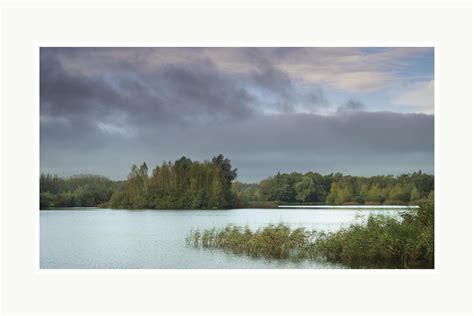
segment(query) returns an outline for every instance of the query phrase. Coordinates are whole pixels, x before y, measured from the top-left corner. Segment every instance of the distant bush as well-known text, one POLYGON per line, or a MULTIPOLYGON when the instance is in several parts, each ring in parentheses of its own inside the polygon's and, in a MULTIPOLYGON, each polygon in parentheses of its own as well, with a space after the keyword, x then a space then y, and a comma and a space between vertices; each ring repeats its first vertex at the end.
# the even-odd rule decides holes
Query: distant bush
POLYGON ((40 209, 44 209, 46 208, 53 207, 54 205, 54 197, 51 193, 47 192, 44 192, 40 193, 40 209))
POLYGON ((381 203, 377 202, 369 202, 367 201, 363 204, 368 205, 381 205, 381 203))
POLYGON ((407 202, 400 200, 392 200, 388 199, 390 200, 386 200, 382 203, 385 205, 407 205, 407 202))
POLYGON ((245 204, 246 207, 253 208, 277 208, 279 204, 279 202, 275 201, 255 201, 253 202, 249 202, 245 204))
POLYGON ((107 202, 99 204, 96 206, 99 208, 111 208, 110 202, 107 202))
POLYGON ((421 199, 417 200, 408 202, 408 205, 414 206, 418 206, 427 202, 429 200, 427 199, 421 199))

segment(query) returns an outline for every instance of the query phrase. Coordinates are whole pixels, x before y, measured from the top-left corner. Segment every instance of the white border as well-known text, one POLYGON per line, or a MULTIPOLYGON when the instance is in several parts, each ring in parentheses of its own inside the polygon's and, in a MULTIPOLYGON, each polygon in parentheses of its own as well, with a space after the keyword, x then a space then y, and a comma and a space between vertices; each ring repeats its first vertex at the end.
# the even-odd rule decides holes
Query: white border
POLYGON ((35 257, 34 272, 41 275, 68 274, 94 275, 101 274, 171 274, 175 275, 200 274, 269 274, 273 275, 300 274, 354 275, 361 274, 389 275, 393 274, 410 275, 431 275, 440 273, 440 234, 439 229, 440 223, 439 200, 440 184, 438 180, 439 170, 439 125, 439 44, 434 42, 306 42, 187 42, 50 42, 39 42, 34 46, 35 54, 35 104, 35 125, 36 135, 35 139, 36 155, 36 181, 34 189, 35 200, 33 208, 36 227, 35 257), (434 102, 434 164, 435 188, 435 269, 430 269, 112 269, 40 269, 40 216, 39 205, 40 149, 40 47, 427 47, 434 48, 434 85, 435 89, 434 102))

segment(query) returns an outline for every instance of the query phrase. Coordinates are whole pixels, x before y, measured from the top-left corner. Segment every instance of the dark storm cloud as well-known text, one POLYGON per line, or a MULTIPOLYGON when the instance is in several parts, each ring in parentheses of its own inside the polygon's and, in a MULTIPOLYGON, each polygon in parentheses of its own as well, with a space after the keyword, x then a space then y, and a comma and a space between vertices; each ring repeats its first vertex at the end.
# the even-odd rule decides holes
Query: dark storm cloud
POLYGON ((155 71, 140 75, 132 71, 110 78, 83 75, 79 72, 72 74, 65 70, 59 58, 47 50, 41 57, 41 115, 67 118, 80 116, 88 120, 94 115, 96 121, 123 112, 130 119, 149 120, 153 122, 168 122, 172 120, 179 120, 188 121, 207 117, 211 119, 220 118, 238 118, 247 116, 252 112, 251 105, 254 98, 245 90, 229 78, 219 73, 210 61, 202 61, 198 64, 172 65, 167 65, 155 71))
MULTIPOLYGON (((249 74, 241 75, 233 75, 220 71, 210 59, 201 59, 176 63, 166 63, 156 68, 142 69, 148 50, 125 49, 127 58, 120 57, 121 50, 90 48, 42 48, 41 53, 41 78, 40 82, 41 100, 41 123, 43 138, 54 137, 55 131, 67 122, 67 139, 76 138, 80 142, 84 142, 84 134, 93 134, 93 143, 101 144, 102 137, 107 140, 111 133, 124 134, 131 134, 142 129, 155 128, 156 124, 206 124, 219 120, 231 121, 245 119, 270 106, 276 106, 287 112, 292 112, 295 103, 299 102, 313 106, 320 106, 326 103, 324 93, 317 87, 307 91, 297 92, 293 83, 284 73, 274 68, 268 60, 262 57, 257 58, 258 70, 249 74), (101 58, 110 70, 96 74, 82 64, 97 63, 101 58), (72 65, 76 65, 73 71, 66 69, 72 65), (272 99, 265 104, 262 99, 272 99), (74 63, 79 58, 80 64, 74 63)), ((260 55, 248 48, 249 55, 260 55)))
POLYGON ((92 112, 100 112, 110 104, 118 105, 120 100, 116 91, 113 89, 100 78, 87 77, 80 75, 68 74, 63 68, 61 62, 52 51, 42 50, 40 65, 40 83, 41 113, 59 117, 64 116, 88 115, 92 112))
POLYGON ((42 48, 40 61, 41 171, 68 175, 79 173, 98 173, 117 179, 124 179, 131 164, 146 161, 152 166, 166 160, 174 160, 185 154, 195 160, 209 159, 214 155, 222 153, 231 158, 241 181, 256 181, 279 171, 297 171, 315 170, 320 172, 343 171, 355 174, 396 173, 423 169, 429 172, 433 169, 434 127, 432 115, 385 112, 366 112, 362 102, 351 99, 332 113, 324 115, 310 114, 329 107, 329 102, 322 86, 301 82, 277 66, 274 60, 291 59, 296 63, 308 53, 297 49, 203 49, 87 48, 42 48), (235 65, 234 61, 246 63, 235 65), (195 53, 200 58, 191 58, 195 53))
POLYGON ((255 101, 253 96, 242 87, 240 83, 218 72, 214 64, 208 60, 204 60, 196 64, 187 64, 178 66, 172 65, 166 66, 161 70, 148 76, 146 80, 150 80, 152 88, 167 99, 167 106, 170 111, 175 111, 182 117, 192 117, 192 120, 205 116, 209 116, 214 119, 217 118, 234 118, 238 119, 250 115, 253 111, 251 106, 255 101))

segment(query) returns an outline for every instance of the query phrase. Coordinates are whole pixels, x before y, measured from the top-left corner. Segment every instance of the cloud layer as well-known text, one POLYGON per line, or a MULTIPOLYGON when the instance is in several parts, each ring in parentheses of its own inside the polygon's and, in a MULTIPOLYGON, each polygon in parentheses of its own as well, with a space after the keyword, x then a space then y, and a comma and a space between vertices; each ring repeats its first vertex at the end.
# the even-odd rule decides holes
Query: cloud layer
POLYGON ((42 48, 40 65, 41 164, 42 171, 68 175, 79 173, 98 173, 117 179, 125 178, 130 165, 144 160, 153 165, 165 160, 174 160, 185 154, 195 160, 208 159, 219 153, 229 156, 239 171, 239 179, 243 181, 257 181, 278 171, 313 170, 321 172, 342 171, 354 174, 399 173, 421 169, 433 173, 434 122, 431 114, 397 113, 399 106, 394 104, 388 111, 377 111, 365 102, 368 93, 378 93, 401 76, 409 79, 415 90, 406 90, 394 103, 421 107, 430 113, 429 103, 430 91, 410 80, 417 74, 406 73, 406 67, 415 61, 410 60, 426 53, 426 49, 405 48, 362 50, 358 48, 42 48))

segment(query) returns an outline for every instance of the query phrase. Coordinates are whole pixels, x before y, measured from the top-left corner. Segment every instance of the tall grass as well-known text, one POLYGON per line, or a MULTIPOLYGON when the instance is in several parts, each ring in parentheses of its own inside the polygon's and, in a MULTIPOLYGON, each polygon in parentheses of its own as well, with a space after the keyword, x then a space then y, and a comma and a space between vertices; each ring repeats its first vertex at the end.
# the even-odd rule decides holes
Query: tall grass
POLYGON ((205 248, 218 248, 231 251, 236 254, 242 254, 254 257, 260 257, 281 259, 294 258, 304 258, 311 257, 313 243, 309 242, 312 234, 303 228, 292 229, 286 225, 281 223, 277 225, 269 225, 254 232, 247 226, 228 225, 224 229, 218 230, 214 228, 201 231, 199 229, 191 231, 188 235, 186 240, 188 245, 205 248))
POLYGON ((315 241, 315 246, 319 254, 330 261, 340 262, 352 268, 434 268, 434 211, 433 202, 429 201, 421 205, 419 210, 403 212, 401 221, 391 217, 380 215, 370 215, 366 222, 361 224, 355 224, 332 233, 319 233, 315 241))
POLYGON ((384 215, 371 215, 362 223, 355 224, 335 232, 329 232, 311 231, 304 228, 293 229, 284 224, 269 225, 254 232, 247 227, 229 225, 222 229, 216 229, 194 230, 189 233, 186 239, 188 245, 205 248, 217 248, 248 256, 281 259, 289 258, 326 260, 339 263, 352 268, 434 268, 434 208, 433 201, 428 201, 420 206, 419 210, 412 210, 401 213, 401 220, 396 218, 384 215))

